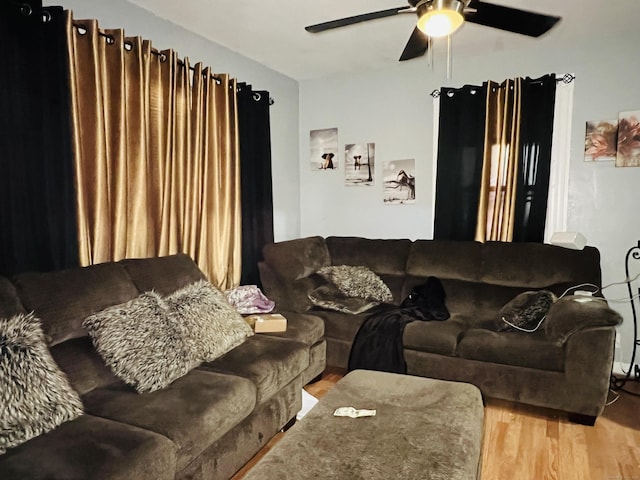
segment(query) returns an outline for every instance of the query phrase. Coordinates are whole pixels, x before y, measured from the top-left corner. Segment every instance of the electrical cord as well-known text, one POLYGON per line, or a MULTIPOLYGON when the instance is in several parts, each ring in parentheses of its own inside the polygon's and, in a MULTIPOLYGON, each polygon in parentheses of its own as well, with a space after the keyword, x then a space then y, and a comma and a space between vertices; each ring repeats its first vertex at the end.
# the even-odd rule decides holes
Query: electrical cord
POLYGON ((501 317, 501 318, 503 322, 515 329, 528 333, 532 333, 538 330, 538 329, 544 320, 545 320, 546 316, 542 318, 534 329, 526 329, 513 324, 506 320, 504 316, 501 317))
MULTIPOLYGON (((594 295, 612 286, 617 285, 626 284, 629 290, 629 297, 622 299, 606 299, 607 302, 620 303, 630 301, 634 312, 634 327, 635 331, 632 356, 628 373, 623 371, 625 375, 625 379, 618 379, 613 373, 610 377, 610 389, 620 391, 636 396, 640 395, 623 388, 630 379, 635 359, 637 342, 637 327, 636 322, 635 307, 633 303, 634 299, 640 298, 640 293, 633 295, 631 289, 631 283, 640 277, 640 272, 630 279, 627 271, 627 276, 625 280, 608 284, 600 288, 596 285, 592 283, 584 283, 569 287, 557 299, 565 297, 569 292, 585 287, 593 287, 594 291, 589 292, 594 295)), ((508 321, 502 316, 501 318, 504 323, 517 330, 528 333, 533 333, 539 329, 546 317, 545 315, 533 329, 526 329, 518 326, 508 321)), ((637 370, 635 381, 640 381, 640 377, 637 370)), ((617 398, 612 403, 615 402, 617 398)))
POLYGON ((614 396, 615 394, 615 398, 610 401, 606 403, 605 402, 605 407, 611 405, 617 401, 618 401, 621 395, 617 393, 617 392, 610 388, 610 394, 611 392, 614 396))
MULTIPOLYGON (((625 384, 630 380, 635 361, 637 347, 638 345, 638 330, 636 308, 634 300, 639 297, 633 294, 631 283, 640 276, 640 272, 634 277, 630 279, 629 270, 629 260, 631 256, 635 259, 639 259, 640 241, 637 246, 630 248, 627 252, 625 259, 625 271, 626 277, 624 281, 610 284, 602 288, 618 284, 626 284, 633 318, 634 337, 631 358, 628 372, 623 372, 626 376, 622 379, 618 379, 613 373, 611 376, 611 387, 623 391, 634 396, 640 396, 640 395, 624 389, 625 384)), ((635 370, 635 380, 640 382, 640 371, 636 365, 635 370)))
MULTIPOLYGON (((511 327, 517 330, 527 333, 533 333, 537 331, 540 327, 546 318, 546 314, 538 323, 535 328, 531 329, 526 329, 516 325, 506 320, 504 316, 501 317, 502 321, 511 327)), ((559 299, 564 297, 569 292, 576 289, 584 287, 592 287, 596 290, 592 292, 591 291, 592 295, 598 292, 598 288, 597 285, 590 283, 583 283, 578 285, 572 286, 566 289, 558 298, 559 299)))

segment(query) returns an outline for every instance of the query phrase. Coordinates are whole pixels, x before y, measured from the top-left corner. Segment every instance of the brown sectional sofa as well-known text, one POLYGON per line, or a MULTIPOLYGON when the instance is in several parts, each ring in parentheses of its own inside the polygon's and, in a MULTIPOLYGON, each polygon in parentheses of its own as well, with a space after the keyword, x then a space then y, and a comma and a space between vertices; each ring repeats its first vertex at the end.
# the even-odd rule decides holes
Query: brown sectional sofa
POLYGON ((303 313, 287 315, 289 329, 281 334, 257 334, 215 361, 203 364, 161 390, 140 394, 114 376, 95 350, 81 323, 87 316, 110 306, 124 303, 149 290, 165 295, 205 277, 188 256, 180 254, 161 258, 126 260, 55 272, 21 274, 11 279, 0 277, 0 318, 9 318, 16 313, 33 311, 42 322, 51 354, 82 399, 85 414, 0 455, 0 475, 1 479, 154 479, 195 478, 228 479, 294 417, 301 407, 301 387, 325 369, 324 324, 318 317, 303 313))
POLYGON ((542 244, 524 243, 388 240, 351 237, 321 237, 317 236, 266 245, 260 270, 264 291, 283 311, 314 314, 324 319, 328 365, 347 368, 351 346, 359 328, 370 313, 351 314, 316 307, 307 296, 320 282, 315 272, 326 265, 355 265, 368 267, 382 278, 391 290, 396 305, 429 276, 440 278, 446 293, 446 304, 452 316, 447 321, 413 321, 406 326, 402 339, 408 374, 473 383, 487 396, 567 411, 572 420, 591 424, 603 410, 607 397, 614 354, 615 328, 622 318, 601 299, 580 302, 570 294, 553 303, 541 328, 534 332, 499 331, 498 311, 521 292, 548 289, 560 297, 567 289, 586 283, 601 287, 600 259, 598 250, 590 246, 580 251, 542 244))

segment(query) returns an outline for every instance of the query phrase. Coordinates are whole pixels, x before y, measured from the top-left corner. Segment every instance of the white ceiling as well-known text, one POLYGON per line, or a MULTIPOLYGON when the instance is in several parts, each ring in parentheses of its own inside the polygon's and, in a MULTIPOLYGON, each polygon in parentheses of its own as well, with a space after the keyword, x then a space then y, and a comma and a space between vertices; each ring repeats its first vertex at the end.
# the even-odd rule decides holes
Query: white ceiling
MULTIPOLYGON (((288 76, 298 80, 322 77, 341 72, 380 68, 396 64, 415 24, 415 15, 407 14, 376 20, 316 34, 305 32, 304 26, 373 11, 403 6, 402 0, 275 0, 128 0, 140 7, 288 76)), ((524 46, 530 42, 545 41, 559 46, 570 37, 602 34, 614 28, 639 28, 640 0, 490 0, 494 3, 563 17, 561 21, 543 37, 537 39, 467 23, 453 38, 454 54, 477 55, 524 46)))

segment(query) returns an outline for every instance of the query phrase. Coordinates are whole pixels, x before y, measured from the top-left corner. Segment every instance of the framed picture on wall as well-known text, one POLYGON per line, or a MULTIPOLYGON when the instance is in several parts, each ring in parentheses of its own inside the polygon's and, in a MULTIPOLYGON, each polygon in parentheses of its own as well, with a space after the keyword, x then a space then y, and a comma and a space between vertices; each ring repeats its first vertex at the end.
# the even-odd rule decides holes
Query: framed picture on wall
POLYGON ((618 120, 617 153, 615 167, 636 167, 640 166, 640 123, 638 119, 640 118, 640 110, 634 111, 620 112, 618 120))
POLYGON ((333 171, 338 168, 338 128, 327 128, 327 129, 310 130, 310 168, 314 171, 333 171))
POLYGON ((587 121, 586 126, 585 145, 584 160, 589 162, 602 161, 616 161, 617 142, 618 120, 592 121, 587 121))
POLYGON ((384 204, 410 204, 415 203, 415 159, 405 159, 403 160, 395 160, 383 162, 383 175, 384 181, 383 187, 384 204))
POLYGON ((344 152, 344 173, 346 186, 371 186, 374 184, 375 158, 375 143, 365 143, 363 144, 346 144, 344 152))

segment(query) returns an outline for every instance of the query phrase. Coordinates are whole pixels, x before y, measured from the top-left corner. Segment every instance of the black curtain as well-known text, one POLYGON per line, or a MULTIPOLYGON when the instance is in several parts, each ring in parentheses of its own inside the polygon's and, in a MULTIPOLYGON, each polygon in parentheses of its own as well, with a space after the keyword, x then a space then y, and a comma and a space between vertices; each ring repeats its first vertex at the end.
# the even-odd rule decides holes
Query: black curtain
POLYGON ((522 83, 521 129, 520 133, 521 149, 518 180, 517 179, 515 217, 513 242, 543 242, 546 218, 550 171, 556 84, 555 73, 536 79, 527 78, 522 83))
POLYGON ((40 2, 15 2, 2 0, 0 4, 0 58, 4 66, 0 78, 0 274, 8 276, 23 271, 44 271, 64 268, 78 265, 74 183, 66 38, 64 13, 61 7, 42 7, 40 2))
POLYGON ((253 91, 250 85, 240 83, 238 95, 238 113, 241 169, 242 233, 242 263, 241 284, 246 285, 252 284, 261 286, 258 267, 258 263, 262 258, 262 249, 264 245, 274 241, 273 228, 273 208, 270 129, 270 118, 269 114, 270 102, 269 91, 253 91))
POLYGON ((479 201, 483 160, 485 120, 486 88, 468 85, 458 89, 450 88, 442 88, 440 92, 440 105, 439 128, 434 229, 434 239, 451 240, 474 240, 476 231, 476 223, 479 201))
MULTIPOLYGON (((434 239, 449 240, 475 240, 482 170, 485 132, 485 114, 488 83, 481 86, 465 86, 459 89, 443 88, 440 92, 440 109, 434 228, 434 239)), ((516 191, 515 220, 513 242, 543 242, 546 216, 550 169, 556 82, 555 75, 551 74, 537 79, 525 78, 522 83, 522 100, 520 138, 521 152, 516 191)))

